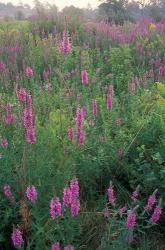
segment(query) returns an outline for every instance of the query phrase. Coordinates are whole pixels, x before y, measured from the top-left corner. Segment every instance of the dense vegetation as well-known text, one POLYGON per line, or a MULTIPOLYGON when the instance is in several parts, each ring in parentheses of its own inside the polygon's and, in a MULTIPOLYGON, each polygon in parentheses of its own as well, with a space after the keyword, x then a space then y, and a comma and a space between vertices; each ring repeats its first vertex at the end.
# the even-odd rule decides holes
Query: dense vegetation
POLYGON ((60 15, 54 20, 42 17, 42 13, 29 21, 19 22, 0 22, 0 164, 1 168, 0 177, 0 249, 12 249, 16 248, 25 249, 59 249, 72 250, 145 249, 164 249, 165 218, 163 213, 165 188, 165 80, 165 21, 156 22, 149 18, 140 20, 135 23, 125 22, 122 26, 102 21, 86 21, 72 17, 67 19, 60 15))

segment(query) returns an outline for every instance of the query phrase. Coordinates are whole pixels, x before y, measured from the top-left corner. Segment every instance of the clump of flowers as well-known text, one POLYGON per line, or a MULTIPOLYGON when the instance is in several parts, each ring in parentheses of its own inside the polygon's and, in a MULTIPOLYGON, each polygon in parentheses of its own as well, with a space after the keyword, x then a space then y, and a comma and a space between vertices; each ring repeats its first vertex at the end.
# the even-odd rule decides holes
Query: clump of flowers
POLYGON ((14 247, 19 248, 19 250, 22 246, 23 242, 22 232, 18 229, 14 228, 12 233, 11 237, 14 247))
POLYGON ((66 207, 70 207, 71 215, 74 217, 78 215, 80 210, 80 206, 79 193, 79 185, 78 180, 75 176, 70 182, 70 183, 69 187, 65 187, 63 191, 63 205, 66 207))
POLYGON ((26 190, 26 195, 29 200, 33 203, 35 203, 37 199, 37 194, 38 196, 36 189, 34 185, 30 185, 32 186, 28 186, 26 190))

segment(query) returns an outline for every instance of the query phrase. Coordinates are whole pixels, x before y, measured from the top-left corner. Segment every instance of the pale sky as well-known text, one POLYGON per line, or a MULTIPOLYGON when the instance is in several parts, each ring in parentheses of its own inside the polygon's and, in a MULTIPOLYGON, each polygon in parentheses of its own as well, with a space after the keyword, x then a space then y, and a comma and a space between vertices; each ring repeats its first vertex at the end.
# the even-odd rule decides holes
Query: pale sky
MULTIPOLYGON (((94 8, 98 6, 100 4, 99 0, 40 0, 40 2, 46 4, 48 2, 52 4, 54 4, 60 8, 58 9, 61 9, 66 6, 74 5, 76 7, 81 7, 79 8, 87 7, 88 3, 90 4, 92 8, 94 8)), ((0 0, 0 3, 5 3, 10 2, 15 5, 16 5, 20 3, 24 4, 28 4, 32 6, 33 6, 33 0, 0 0)))

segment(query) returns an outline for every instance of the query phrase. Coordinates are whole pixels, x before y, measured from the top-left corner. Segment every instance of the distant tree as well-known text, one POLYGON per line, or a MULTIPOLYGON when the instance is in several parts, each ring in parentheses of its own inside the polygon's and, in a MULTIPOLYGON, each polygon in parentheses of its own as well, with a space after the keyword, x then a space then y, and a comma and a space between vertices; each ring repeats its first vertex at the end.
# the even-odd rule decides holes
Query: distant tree
POLYGON ((100 4, 99 6, 100 14, 106 17, 106 19, 110 22, 115 22, 117 24, 123 24, 125 20, 129 20, 130 18, 129 14, 127 10, 127 6, 128 2, 127 0, 106 0, 106 1, 100 4))
POLYGON ((25 19, 25 15, 24 15, 23 11, 19 10, 15 12, 15 19, 18 20, 24 20, 25 19))
POLYGON ((84 13, 83 9, 78 8, 73 6, 69 6, 64 8, 63 7, 61 14, 62 12, 62 14, 65 18, 67 23, 70 24, 72 24, 73 29, 75 29, 77 26, 78 25, 81 23, 84 18, 84 13))

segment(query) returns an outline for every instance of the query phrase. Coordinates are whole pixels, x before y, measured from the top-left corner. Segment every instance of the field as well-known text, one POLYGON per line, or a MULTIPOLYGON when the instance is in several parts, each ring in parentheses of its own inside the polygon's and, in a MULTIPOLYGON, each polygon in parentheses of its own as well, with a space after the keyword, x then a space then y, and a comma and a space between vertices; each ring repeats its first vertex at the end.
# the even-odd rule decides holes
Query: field
POLYGON ((61 249, 68 250, 127 250, 131 249, 144 250, 165 250, 165 217, 164 213, 165 179, 165 21, 156 22, 148 18, 133 23, 127 22, 120 26, 102 21, 84 21, 78 20, 66 21, 62 17, 57 20, 56 26, 52 20, 31 20, 0 23, 0 183, 0 249, 4 250, 13 249, 57 250, 61 249))

